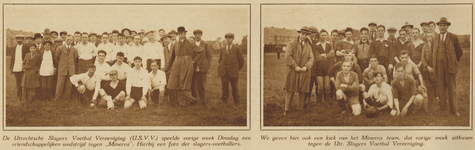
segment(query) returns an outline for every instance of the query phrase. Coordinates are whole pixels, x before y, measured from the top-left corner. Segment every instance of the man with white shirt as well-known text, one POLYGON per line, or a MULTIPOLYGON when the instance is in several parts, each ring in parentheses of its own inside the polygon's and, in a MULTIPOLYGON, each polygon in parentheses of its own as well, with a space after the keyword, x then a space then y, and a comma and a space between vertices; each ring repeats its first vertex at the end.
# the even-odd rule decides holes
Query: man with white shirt
POLYGON ((127 76, 127 72, 130 70, 130 66, 124 63, 124 53, 120 52, 118 52, 116 56, 116 60, 117 60, 115 64, 110 68, 113 70, 117 70, 118 76, 117 75, 118 80, 124 81, 124 84, 127 76))
POLYGON ((159 69, 163 69, 165 65, 165 61, 163 51, 163 45, 155 39, 151 31, 146 34, 149 40, 149 42, 148 43, 144 45, 144 54, 147 54, 145 55, 144 56, 144 60, 147 60, 147 70, 151 71, 150 65, 153 60, 157 61, 158 63, 159 69))
POLYGON ((55 85, 54 84, 54 77, 56 74, 56 63, 53 58, 54 58, 54 51, 52 48, 52 42, 48 41, 47 41, 43 43, 44 45, 44 49, 39 52, 41 60, 41 64, 39 69, 39 73, 41 85, 40 90, 39 89, 40 93, 42 99, 52 100, 54 95, 54 91, 53 89, 55 85))
MULTIPOLYGON (((134 58, 138 56, 139 57, 143 58, 145 57, 144 52, 144 48, 140 43, 140 36, 136 35, 134 38, 134 40, 129 44, 130 46, 130 50, 128 54, 128 58, 134 58)), ((134 64, 131 62, 134 60, 129 60, 129 65, 133 67, 134 67, 134 64)), ((142 67, 146 65, 142 64, 142 67)))
POLYGON ((119 31, 117 30, 113 30, 112 33, 112 43, 114 46, 118 44, 119 40, 118 37, 119 39, 118 34, 119 36, 119 31))
POLYGON ((133 105, 134 101, 138 101, 139 108, 145 108, 147 103, 147 100, 146 95, 151 84, 150 83, 150 79, 147 70, 143 68, 140 64, 142 64, 142 58, 138 57, 134 57, 134 62, 135 66, 127 72, 126 91, 127 96, 125 101, 124 104, 124 108, 128 108, 133 105))
POLYGON ((87 72, 89 64, 93 64, 93 58, 95 54, 96 48, 94 45, 89 43, 89 40, 88 33, 84 32, 81 37, 82 37, 82 42, 77 45, 75 45, 76 50, 77 48, 79 58, 78 62, 78 66, 76 68, 76 74, 79 74, 87 72))
POLYGON ((111 66, 104 61, 107 55, 107 52, 103 50, 99 50, 98 53, 97 60, 99 60, 95 64, 97 71, 95 73, 102 81, 101 86, 103 82, 104 84, 105 82, 106 81, 110 81, 110 78, 108 74, 111 69, 111 66))
POLYGON ((115 58, 115 54, 113 50, 113 45, 108 41, 109 37, 108 33, 107 32, 103 32, 105 33, 102 33, 102 42, 98 45, 97 49, 106 51, 107 55, 108 54, 105 59, 105 62, 109 64, 110 65, 112 65, 112 62, 115 58))
POLYGON ((90 44, 95 45, 93 46, 97 47, 99 43, 97 43, 97 34, 95 33, 90 33, 89 36, 89 40, 90 44))
POLYGON ((127 58, 129 49, 130 47, 126 45, 125 40, 125 35, 121 33, 119 33, 118 36, 118 44, 114 46, 113 50, 115 54, 116 53, 121 52, 125 54, 125 61, 126 63, 128 59, 133 59, 131 58, 127 58))
POLYGON ((15 46, 15 50, 12 55, 10 65, 10 69, 12 74, 14 74, 16 82, 17 90, 17 96, 21 101, 21 96, 22 92, 21 83, 23 76, 23 68, 22 64, 25 57, 29 50, 25 48, 25 44, 23 44, 23 39, 24 41, 25 37, 24 35, 16 35, 15 37, 17 41, 17 45, 15 46))
POLYGON ((151 104, 159 104, 160 102, 160 98, 158 97, 163 97, 165 92, 166 80, 166 75, 164 71, 158 70, 158 66, 156 61, 153 61, 151 64, 152 71, 149 74, 150 81, 151 85, 151 89, 149 89, 148 93, 149 99, 151 104))
POLYGON ((83 73, 71 76, 70 79, 71 83, 76 87, 80 94, 79 98, 81 103, 87 103, 89 100, 91 108, 92 107, 96 107, 95 106, 97 102, 95 101, 97 96, 100 89, 100 85, 101 79, 97 76, 95 75, 96 67, 95 65, 91 64, 90 64, 86 67, 88 67, 88 71, 85 73, 83 73))
POLYGON ((126 37, 126 42, 125 42, 128 46, 132 46, 135 44, 133 43, 134 37, 131 35, 125 35, 126 37))

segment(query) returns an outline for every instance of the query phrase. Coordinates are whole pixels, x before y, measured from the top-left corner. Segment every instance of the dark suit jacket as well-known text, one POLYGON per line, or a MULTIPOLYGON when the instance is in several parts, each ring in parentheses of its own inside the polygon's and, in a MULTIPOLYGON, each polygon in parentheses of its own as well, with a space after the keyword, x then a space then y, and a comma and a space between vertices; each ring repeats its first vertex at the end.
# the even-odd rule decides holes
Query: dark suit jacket
MULTIPOLYGON (((207 72, 209 70, 211 62, 212 57, 211 55, 210 48, 209 44, 202 40, 201 41, 201 42, 199 46, 203 48, 204 49, 205 57, 201 63, 197 64, 200 70, 200 72, 207 72)), ((196 69, 197 68, 193 69, 196 70, 196 69)))
MULTIPOLYGON (((446 52, 447 58, 448 68, 449 73, 454 74, 458 72, 458 65, 459 61, 463 54, 463 52, 457 36, 458 35, 452 34, 454 33, 447 32, 446 39, 445 38, 446 46, 446 52)), ((436 68, 437 63, 437 58, 439 46, 440 38, 440 34, 438 34, 432 38, 433 42, 433 60, 434 68, 436 68)))
MULTIPOLYGON (((311 44, 312 50, 313 56, 314 54, 314 63, 310 69, 311 74, 312 78, 314 76, 316 76, 317 70, 316 71, 317 67, 317 62, 323 61, 322 60, 322 58, 320 56, 321 53, 319 52, 317 47, 319 46, 316 45, 318 41, 312 40, 310 44, 311 44)), ((328 47, 331 45, 327 44, 327 48, 328 47)))
POLYGON ((164 46, 164 52, 165 64, 167 64, 170 58, 173 48, 174 50, 174 45, 176 44, 172 44, 170 41, 169 46, 170 44, 170 49, 168 49, 168 46, 164 46))
POLYGON ((243 58, 242 53, 239 47, 235 45, 233 45, 229 51, 229 53, 226 52, 226 46, 223 47, 220 52, 219 62, 218 71, 218 75, 219 77, 223 77, 226 73, 227 72, 231 78, 238 78, 239 76, 239 70, 243 68, 244 63, 244 59, 243 58))
MULTIPOLYGON (((16 56, 16 49, 18 45, 19 44, 15 45, 13 53, 11 58, 10 69, 13 73, 13 68, 16 56)), ((22 60, 24 61, 26 54, 29 53, 29 47, 31 47, 25 44, 21 44, 23 45, 22 48, 22 60)))
POLYGON ((78 57, 78 53, 77 49, 73 46, 70 46, 70 50, 69 54, 66 45, 60 45, 62 46, 58 47, 55 53, 55 60, 58 64, 58 69, 57 67, 58 75, 68 75, 68 71, 70 76, 75 74, 75 66, 77 65, 78 57))

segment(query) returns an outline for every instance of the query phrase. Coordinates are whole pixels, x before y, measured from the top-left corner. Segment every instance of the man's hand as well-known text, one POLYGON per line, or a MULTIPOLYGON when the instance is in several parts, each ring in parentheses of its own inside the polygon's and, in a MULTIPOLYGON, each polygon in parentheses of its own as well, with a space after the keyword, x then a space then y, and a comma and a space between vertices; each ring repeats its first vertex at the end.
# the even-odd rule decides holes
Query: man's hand
POLYGON ((301 68, 302 73, 303 72, 307 71, 307 70, 306 66, 305 66, 301 68))
POLYGON ((327 55, 325 54, 320 54, 321 57, 327 57, 327 55))
POLYGON ((334 77, 330 77, 331 82, 335 83, 335 81, 334 77))
POLYGON ((347 84, 340 84, 340 86, 346 88, 347 86, 347 84))
POLYGON ((298 73, 301 69, 301 68, 297 66, 296 68, 295 66, 295 69, 298 73))
POLYGON ((393 65, 391 63, 388 67, 388 71, 386 72, 391 73, 393 69, 393 65))
POLYGON ((434 73, 435 70, 431 67, 429 66, 427 66, 427 68, 430 73, 434 73))

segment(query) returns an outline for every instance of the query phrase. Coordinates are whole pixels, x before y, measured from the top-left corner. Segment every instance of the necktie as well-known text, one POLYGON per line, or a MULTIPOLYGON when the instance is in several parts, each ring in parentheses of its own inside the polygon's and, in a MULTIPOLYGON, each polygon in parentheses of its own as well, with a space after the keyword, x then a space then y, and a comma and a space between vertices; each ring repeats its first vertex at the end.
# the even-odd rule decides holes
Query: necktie
POLYGON ((229 50, 230 48, 228 44, 226 51, 226 56, 229 52, 229 50))

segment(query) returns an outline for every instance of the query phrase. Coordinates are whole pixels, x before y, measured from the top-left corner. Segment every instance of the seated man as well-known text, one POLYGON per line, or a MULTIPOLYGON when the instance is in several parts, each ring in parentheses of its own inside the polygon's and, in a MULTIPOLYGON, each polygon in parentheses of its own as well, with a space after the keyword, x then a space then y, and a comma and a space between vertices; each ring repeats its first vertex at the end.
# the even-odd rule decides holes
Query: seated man
POLYGON ((129 108, 137 99, 140 108, 145 108, 147 103, 146 95, 148 90, 150 86, 151 85, 149 81, 150 81, 147 70, 142 67, 142 58, 140 57, 136 57, 135 56, 134 61, 135 66, 127 72, 126 88, 126 92, 127 96, 125 101, 124 104, 124 108, 129 108))
POLYGON ((363 75, 364 84, 367 89, 365 90, 368 90, 372 84, 376 83, 374 74, 375 72, 379 72, 381 73, 383 78, 382 82, 383 82, 387 83, 388 81, 386 70, 383 65, 379 65, 379 61, 377 57, 375 56, 371 56, 369 60, 369 67, 364 70, 363 75))
POLYGON ((116 61, 115 64, 112 65, 111 69, 113 69, 117 70, 118 74, 118 79, 124 82, 124 83, 126 82, 127 72, 132 68, 127 64, 125 64, 124 59, 125 59, 124 54, 123 52, 118 52, 116 57, 116 61))
POLYGON ((397 63, 395 66, 395 78, 392 82, 391 86, 393 91, 394 103, 395 107, 392 108, 396 110, 396 115, 401 115, 403 116, 410 112, 413 113, 419 109, 421 105, 424 98, 421 94, 417 91, 414 79, 411 77, 405 74, 405 67, 406 66, 401 63, 397 63), (402 107, 402 110, 399 109, 402 107))
POLYGON ((417 66, 417 65, 410 61, 409 55, 407 50, 401 50, 399 56, 400 62, 397 62, 405 66, 404 67, 404 71, 405 75, 406 75, 414 80, 415 80, 415 85, 419 93, 420 91, 424 97, 423 103, 426 104, 428 103, 427 89, 424 83, 422 74, 421 73, 417 66))
POLYGON ((148 99, 149 99, 151 104, 159 104, 159 97, 163 97, 165 91, 166 81, 166 76, 165 72, 158 69, 158 65, 156 61, 152 61, 151 66, 152 71, 149 74, 149 76, 151 84, 151 89, 149 89, 148 99))
POLYGON ((393 107, 393 98, 391 86, 385 82, 383 82, 383 74, 386 72, 381 72, 377 71, 372 73, 371 77, 372 76, 374 76, 374 80, 375 84, 371 85, 371 86, 368 91, 368 92, 363 93, 364 101, 364 107, 365 109, 369 107, 370 106, 374 106, 380 111, 384 110, 388 110, 388 113, 393 107))
MULTIPOLYGON (((126 92, 126 85, 125 81, 122 81, 118 79, 118 71, 114 69, 112 69, 109 73, 109 75, 111 79, 111 81, 106 82, 99 91, 99 95, 101 96, 101 99, 98 105, 99 106, 103 106, 107 105, 107 109, 114 109, 114 105, 119 105, 125 101, 126 95, 125 90, 126 92)), ((95 99, 92 100, 95 101, 95 99)))
POLYGON ((360 115, 361 111, 361 107, 360 103, 358 99, 359 95, 359 82, 358 75, 354 72, 350 70, 351 66, 351 62, 349 60, 345 60, 342 65, 342 71, 338 72, 336 78, 335 83, 336 91, 336 98, 342 110, 341 116, 346 114, 346 103, 349 103, 353 111, 352 110, 353 115, 357 116, 360 115))
POLYGON ((90 106, 94 108, 96 104, 95 100, 98 94, 99 88, 100 90, 100 85, 101 79, 97 76, 95 75, 96 67, 95 65, 89 63, 88 67, 88 71, 85 73, 74 75, 70 77, 70 80, 73 85, 76 86, 78 91, 79 91, 80 95, 79 100, 80 98, 81 103, 87 103, 88 99, 90 102, 90 106))

